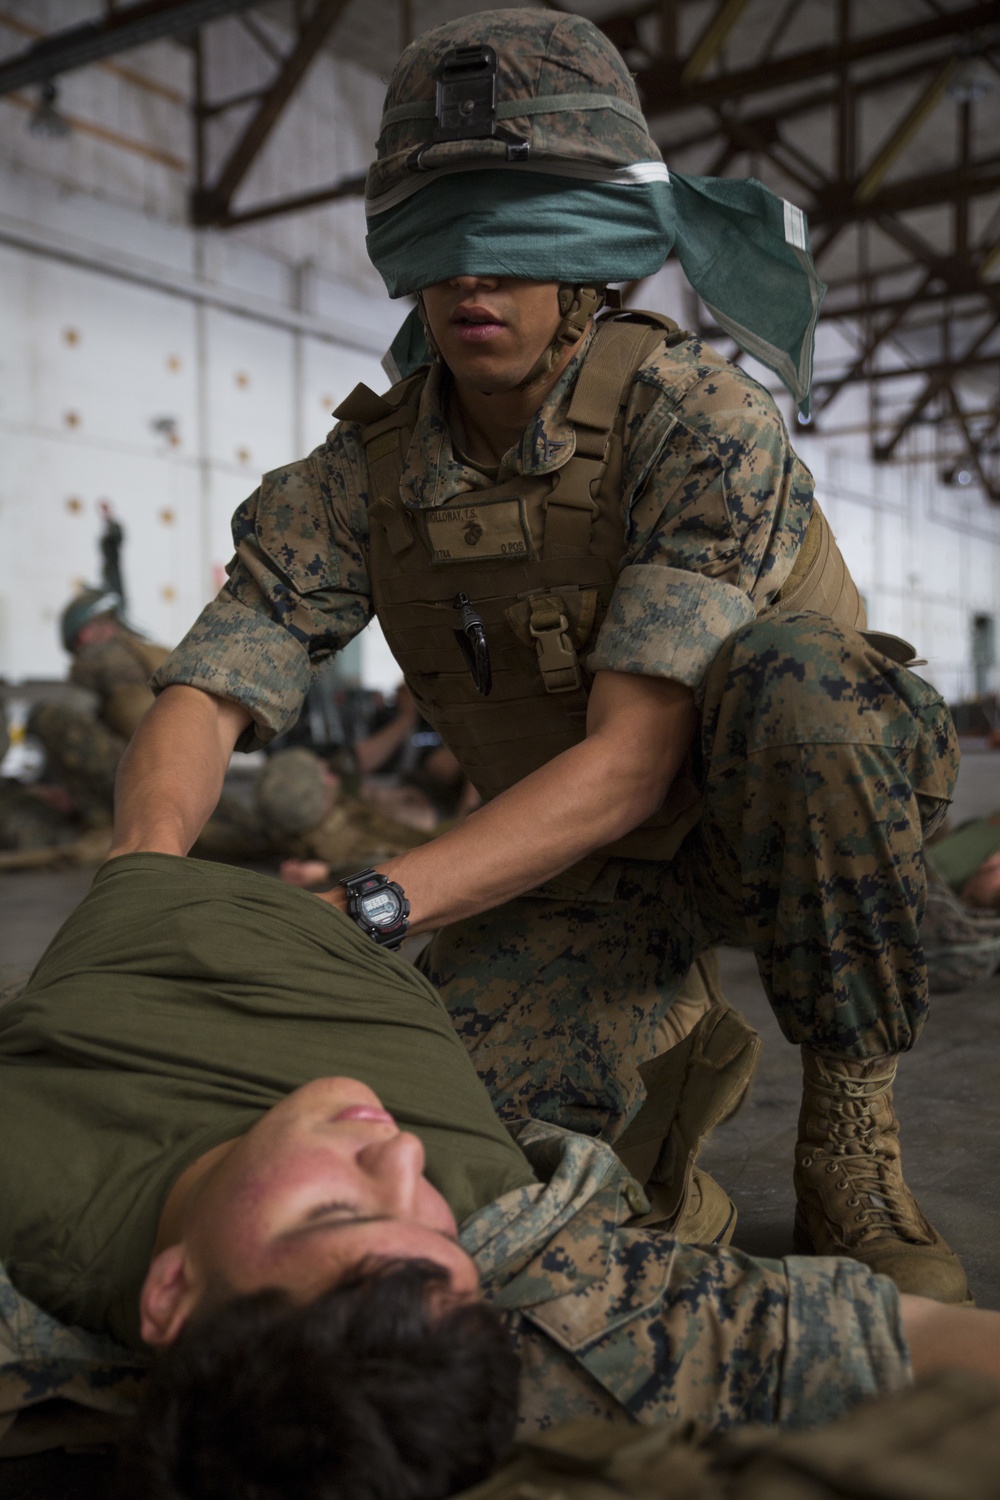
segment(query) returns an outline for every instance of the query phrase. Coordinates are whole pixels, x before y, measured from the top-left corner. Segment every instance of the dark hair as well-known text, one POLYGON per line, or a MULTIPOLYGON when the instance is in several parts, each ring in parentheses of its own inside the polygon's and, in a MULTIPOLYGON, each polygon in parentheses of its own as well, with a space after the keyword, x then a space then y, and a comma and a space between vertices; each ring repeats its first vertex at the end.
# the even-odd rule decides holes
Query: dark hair
POLYGON ((122 1476, 127 1493, 149 1500, 438 1500, 485 1479, 509 1448, 516 1420, 518 1361, 498 1313, 482 1301, 453 1302, 446 1271, 429 1261, 409 1261, 360 1268, 308 1305, 295 1305, 284 1291, 264 1290, 212 1308, 192 1320, 154 1364, 131 1439, 122 1450, 122 1476))

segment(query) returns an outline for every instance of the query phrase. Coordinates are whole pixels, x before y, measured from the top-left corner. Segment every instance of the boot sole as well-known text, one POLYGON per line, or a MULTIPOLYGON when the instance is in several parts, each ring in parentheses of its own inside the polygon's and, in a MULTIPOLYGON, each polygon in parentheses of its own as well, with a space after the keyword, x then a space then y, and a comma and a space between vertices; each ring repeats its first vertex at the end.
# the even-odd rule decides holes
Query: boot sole
MULTIPOLYGON (((811 1255, 816 1254, 814 1242, 805 1220, 801 1207, 797 1205, 793 1229, 793 1248, 796 1254, 811 1255)), ((972 1307, 976 1305, 974 1298, 971 1293, 961 1302, 942 1303, 941 1305, 972 1307)), ((865 1263, 858 1258, 850 1256, 848 1252, 842 1250, 828 1253, 856 1260, 861 1264, 865 1263)))

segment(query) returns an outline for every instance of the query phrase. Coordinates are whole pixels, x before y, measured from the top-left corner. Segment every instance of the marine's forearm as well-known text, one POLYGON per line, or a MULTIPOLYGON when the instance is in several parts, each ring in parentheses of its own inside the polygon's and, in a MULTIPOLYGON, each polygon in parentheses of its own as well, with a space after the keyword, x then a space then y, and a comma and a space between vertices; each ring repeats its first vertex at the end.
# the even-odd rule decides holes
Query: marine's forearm
MULTIPOLYGON (((698 719, 690 691, 674 683, 608 673, 593 708, 587 737, 465 819, 462 824, 428 844, 380 864, 379 868, 402 886, 411 905, 411 931, 418 933, 471 916, 510 899, 565 870, 588 853, 623 836, 657 809, 685 759, 698 719)), ((347 904, 344 890, 338 886, 324 898, 343 909, 347 904)))
POLYGON ((923 1297, 905 1294, 901 1298, 902 1326, 910 1351, 915 1378, 949 1369, 969 1370, 1000 1380, 1000 1312, 984 1309, 948 1305, 923 1297))
POLYGON ((242 706, 189 687, 177 685, 166 688, 142 721, 122 759, 116 782, 114 839, 109 857, 144 851, 186 856, 217 804, 232 750, 251 717, 242 706))

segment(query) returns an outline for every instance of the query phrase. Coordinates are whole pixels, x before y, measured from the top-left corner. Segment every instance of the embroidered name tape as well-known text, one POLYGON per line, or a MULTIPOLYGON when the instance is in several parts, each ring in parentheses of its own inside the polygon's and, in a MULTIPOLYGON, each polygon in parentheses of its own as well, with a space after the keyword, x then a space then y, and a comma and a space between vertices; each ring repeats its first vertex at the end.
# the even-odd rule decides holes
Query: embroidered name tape
POLYGON ((453 504, 423 513, 428 548, 433 562, 445 564, 457 562, 494 561, 506 558, 521 559, 531 556, 530 538, 522 497, 514 497, 481 504, 453 504))

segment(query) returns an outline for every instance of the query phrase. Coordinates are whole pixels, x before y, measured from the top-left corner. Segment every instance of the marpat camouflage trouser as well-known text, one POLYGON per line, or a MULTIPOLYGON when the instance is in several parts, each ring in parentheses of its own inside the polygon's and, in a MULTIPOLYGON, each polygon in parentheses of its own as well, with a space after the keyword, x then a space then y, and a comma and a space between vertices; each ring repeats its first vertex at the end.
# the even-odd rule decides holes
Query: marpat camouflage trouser
POLYGON ((739 630, 720 651, 706 677, 700 741, 692 759, 703 794, 702 817, 671 862, 613 860, 586 894, 574 897, 556 883, 438 933, 420 964, 441 992, 502 1116, 529 1113, 614 1140, 643 1096, 634 1066, 654 1054, 656 1026, 694 956, 717 943, 752 947, 775 1014, 787 1038, 829 1054, 866 1058, 910 1048, 927 1014, 927 982, 917 929, 926 891, 922 839, 942 821, 958 770, 958 748, 950 716, 937 691, 870 645, 862 636, 814 613, 767 616, 739 630))

